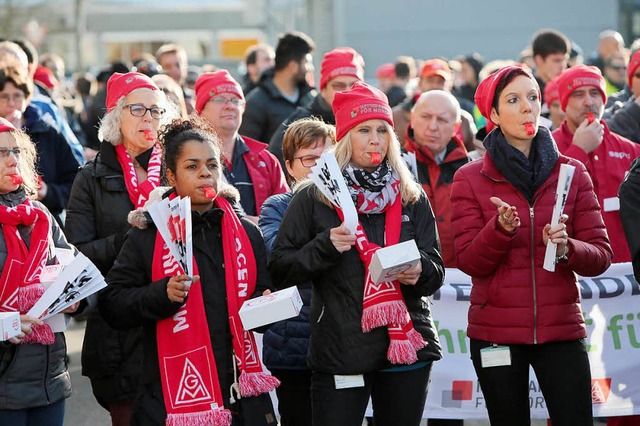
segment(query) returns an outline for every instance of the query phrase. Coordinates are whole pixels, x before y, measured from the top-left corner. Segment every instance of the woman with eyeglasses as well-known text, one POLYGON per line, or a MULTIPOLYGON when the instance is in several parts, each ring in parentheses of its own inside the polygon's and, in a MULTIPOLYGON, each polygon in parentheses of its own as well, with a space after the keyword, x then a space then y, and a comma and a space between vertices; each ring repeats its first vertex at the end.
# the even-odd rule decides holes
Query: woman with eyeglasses
MULTIPOLYGON (((288 284, 297 286, 303 301, 303 306, 299 316, 273 324, 263 335, 263 360, 267 368, 282 382, 276 390, 278 400, 281 426, 300 426, 311 425, 311 371, 307 366, 306 360, 310 335, 309 315, 311 300, 311 282, 289 282, 288 284)), ((323 152, 335 144, 335 129, 333 125, 327 124, 318 118, 308 116, 290 124, 285 134, 282 147, 289 184, 292 187, 305 179, 323 152)), ((259 220, 259 225, 264 237, 268 255, 270 253, 287 208, 293 196, 293 192, 270 196, 263 205, 259 220)))
MULTIPOLYGON (((65 231, 67 236, 100 270, 106 276, 123 244, 128 230, 127 216, 131 210, 143 206, 150 192, 161 183, 162 151, 156 136, 159 126, 178 116, 176 109, 166 96, 149 77, 139 73, 130 72, 125 74, 115 73, 107 83, 106 113, 99 128, 101 143, 98 155, 80 170, 71 190, 65 231)), ((142 360, 141 330, 117 331, 108 326, 97 310, 90 313, 87 323, 82 355, 83 375, 90 377, 94 395, 99 403, 110 412, 113 425, 128 425, 132 405, 136 392, 142 360)))
POLYGON ((248 218, 257 224, 262 205, 269 196, 284 193, 289 191, 282 169, 278 161, 267 149, 267 145, 259 141, 238 134, 245 108, 245 99, 241 87, 225 69, 214 72, 202 74, 196 82, 196 111, 199 116, 207 120, 217 131, 223 143, 222 150, 224 169, 224 179, 239 190, 241 206, 248 218))
POLYGON ((65 137, 48 115, 44 114, 39 107, 30 102, 34 91, 33 82, 16 68, 6 67, 0 70, 0 117, 7 119, 16 129, 23 129, 35 144, 38 156, 37 170, 40 177, 38 183, 37 200, 42 202, 54 216, 60 225, 64 223, 64 212, 72 185, 80 164, 74 155, 65 137))

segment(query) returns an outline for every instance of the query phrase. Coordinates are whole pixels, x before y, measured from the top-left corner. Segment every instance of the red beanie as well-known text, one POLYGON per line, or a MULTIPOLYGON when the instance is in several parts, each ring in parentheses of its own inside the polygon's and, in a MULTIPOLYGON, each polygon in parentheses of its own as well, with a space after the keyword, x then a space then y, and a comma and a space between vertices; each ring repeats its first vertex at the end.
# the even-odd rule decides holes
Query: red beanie
POLYGON ((33 79, 41 83, 50 90, 54 90, 55 87, 58 86, 58 82, 51 70, 41 65, 38 65, 34 74, 33 79))
POLYGON ((635 72, 640 65, 640 51, 638 51, 632 56, 627 68, 628 84, 629 88, 633 87, 632 86, 632 82, 635 72))
POLYGON ((361 55, 356 51, 348 46, 343 48, 337 48, 325 54, 321 64, 320 79, 320 89, 324 89, 329 81, 338 76, 352 76, 362 81, 364 80, 364 61, 361 55))
POLYGON ((0 133, 15 131, 16 131, 16 129, 11 122, 1 117, 0 118, 0 133))
POLYGON ((378 68, 376 72, 376 78, 384 78, 391 79, 395 77, 395 65, 392 63, 385 63, 378 68))
POLYGON ((480 112, 487 120, 491 121, 491 111, 496 89, 499 84, 507 73, 516 69, 519 69, 523 71, 535 82, 535 78, 525 69, 522 66, 512 65, 501 68, 483 80, 478 86, 476 90, 474 100, 480 112))
POLYGON ((245 99, 241 86, 237 82, 229 73, 227 70, 221 70, 214 72, 204 73, 199 76, 195 84, 196 102, 196 110, 199 115, 204 108, 205 104, 214 96, 223 93, 229 93, 234 95, 243 100, 245 99))
POLYGON ((131 72, 124 74, 115 72, 109 79, 107 83, 107 95, 106 102, 107 112, 110 112, 116 105, 119 100, 124 96, 126 96, 136 89, 145 88, 153 90, 159 90, 156 84, 147 76, 143 74, 135 72, 131 72))
POLYGON ((559 92, 562 110, 565 111, 568 100, 572 92, 579 88, 586 86, 593 86, 599 89, 604 105, 607 99, 605 88, 605 81, 599 69, 593 66, 577 65, 562 72, 558 78, 559 92))
POLYGON ((550 105, 552 102, 560 100, 559 90, 559 86, 558 82, 559 80, 559 76, 549 81, 545 86, 544 93, 544 100, 547 105, 550 105))
POLYGON ((332 105, 335 116, 336 124, 336 140, 340 141, 352 128, 361 123, 369 120, 378 119, 385 120, 393 127, 392 109, 389 105, 387 96, 378 89, 363 82, 356 82, 350 90, 336 93, 332 105))

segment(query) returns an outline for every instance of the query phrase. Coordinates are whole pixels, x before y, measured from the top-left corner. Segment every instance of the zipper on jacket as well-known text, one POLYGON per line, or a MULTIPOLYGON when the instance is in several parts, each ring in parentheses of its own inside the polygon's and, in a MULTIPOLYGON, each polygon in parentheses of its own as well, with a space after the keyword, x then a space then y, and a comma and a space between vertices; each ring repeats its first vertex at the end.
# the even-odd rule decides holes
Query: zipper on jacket
MULTIPOLYGON (((47 406, 51 404, 48 388, 47 383, 47 379, 50 366, 49 363, 51 362, 49 361, 50 355, 50 351, 53 344, 51 345, 47 345, 46 350, 46 356, 45 365, 46 367, 43 380, 43 386, 47 403, 47 406)), ((55 335, 54 333, 54 337, 55 339, 55 335)))
POLYGON ((534 319, 533 328, 533 340, 534 344, 537 344, 537 299, 536 290, 535 267, 535 234, 534 211, 534 207, 530 205, 531 231, 531 264, 532 278, 533 300, 533 309, 534 319))

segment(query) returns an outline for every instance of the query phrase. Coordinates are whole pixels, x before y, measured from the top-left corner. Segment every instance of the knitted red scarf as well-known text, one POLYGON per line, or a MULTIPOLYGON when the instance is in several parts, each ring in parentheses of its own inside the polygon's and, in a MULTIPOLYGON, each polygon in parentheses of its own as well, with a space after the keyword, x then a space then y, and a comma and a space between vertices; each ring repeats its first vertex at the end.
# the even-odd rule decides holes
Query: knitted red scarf
MULTIPOLYGON (((26 313, 44 293, 44 289, 40 282, 40 274, 47 261, 48 247, 48 236, 50 224, 47 214, 42 210, 36 207, 28 199, 20 205, 13 207, 0 206, 0 220, 7 249, 7 256, 0 278, 0 311, 19 311, 22 315, 26 313), (18 229, 20 225, 33 226, 28 249, 18 229)), ((49 325, 45 323, 41 325, 33 325, 32 332, 23 339, 22 343, 32 343, 51 344, 56 340, 49 325)))
POLYGON ((150 192, 160 184, 162 160, 162 148, 156 143, 153 148, 149 161, 147 169, 147 180, 139 184, 132 160, 125 148, 123 144, 115 146, 116 155, 119 163, 122 168, 126 187, 130 198, 135 208, 143 207, 149 196, 150 192))
MULTIPOLYGON (((414 364, 417 360, 417 351, 423 348, 427 344, 422 337, 414 328, 400 289, 400 284, 397 280, 375 284, 372 279, 369 270, 371 262, 375 253, 380 247, 368 239, 360 222, 356 229, 356 247, 366 270, 361 325, 363 332, 368 332, 377 327, 387 326, 390 342, 387 357, 390 362, 396 364, 414 364)), ((400 195, 398 195, 393 203, 386 208, 385 223, 385 242, 387 246, 397 244, 400 238, 402 204, 400 195)), ((344 221, 343 211, 336 207, 339 217, 344 221)))
MULTIPOLYGON (((204 306, 200 281, 191 285, 187 301, 175 315, 157 323, 157 344, 164 399, 167 415, 166 426, 227 426, 231 424, 231 412, 224 407, 204 306)), ((240 395, 244 397, 269 392, 279 385, 279 381, 274 377, 263 372, 253 333, 244 330, 238 314, 239 307, 255 291, 257 275, 256 264, 250 241, 240 221, 228 201, 218 196, 213 203, 224 211, 221 225, 229 319, 236 362, 241 373, 238 379, 240 395)), ((156 239, 151 278, 156 281, 165 277, 184 273, 158 233, 156 239)), ((194 274, 198 274, 198 268, 194 258, 194 274)))

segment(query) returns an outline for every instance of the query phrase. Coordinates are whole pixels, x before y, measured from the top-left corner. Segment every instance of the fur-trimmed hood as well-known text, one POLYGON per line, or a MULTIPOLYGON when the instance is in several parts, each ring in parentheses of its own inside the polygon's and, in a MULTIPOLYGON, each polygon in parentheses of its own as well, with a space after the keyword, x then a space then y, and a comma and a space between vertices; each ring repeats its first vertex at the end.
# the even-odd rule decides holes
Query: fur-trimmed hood
MULTIPOLYGON (((146 229, 149 224, 153 222, 148 212, 148 206, 165 198, 173 188, 168 186, 158 186, 151 192, 147 201, 143 207, 131 211, 128 215, 128 222, 132 227, 140 229, 146 229)), ((239 205, 240 195, 236 188, 224 182, 219 182, 220 188, 218 195, 224 197, 233 205, 239 205)))

